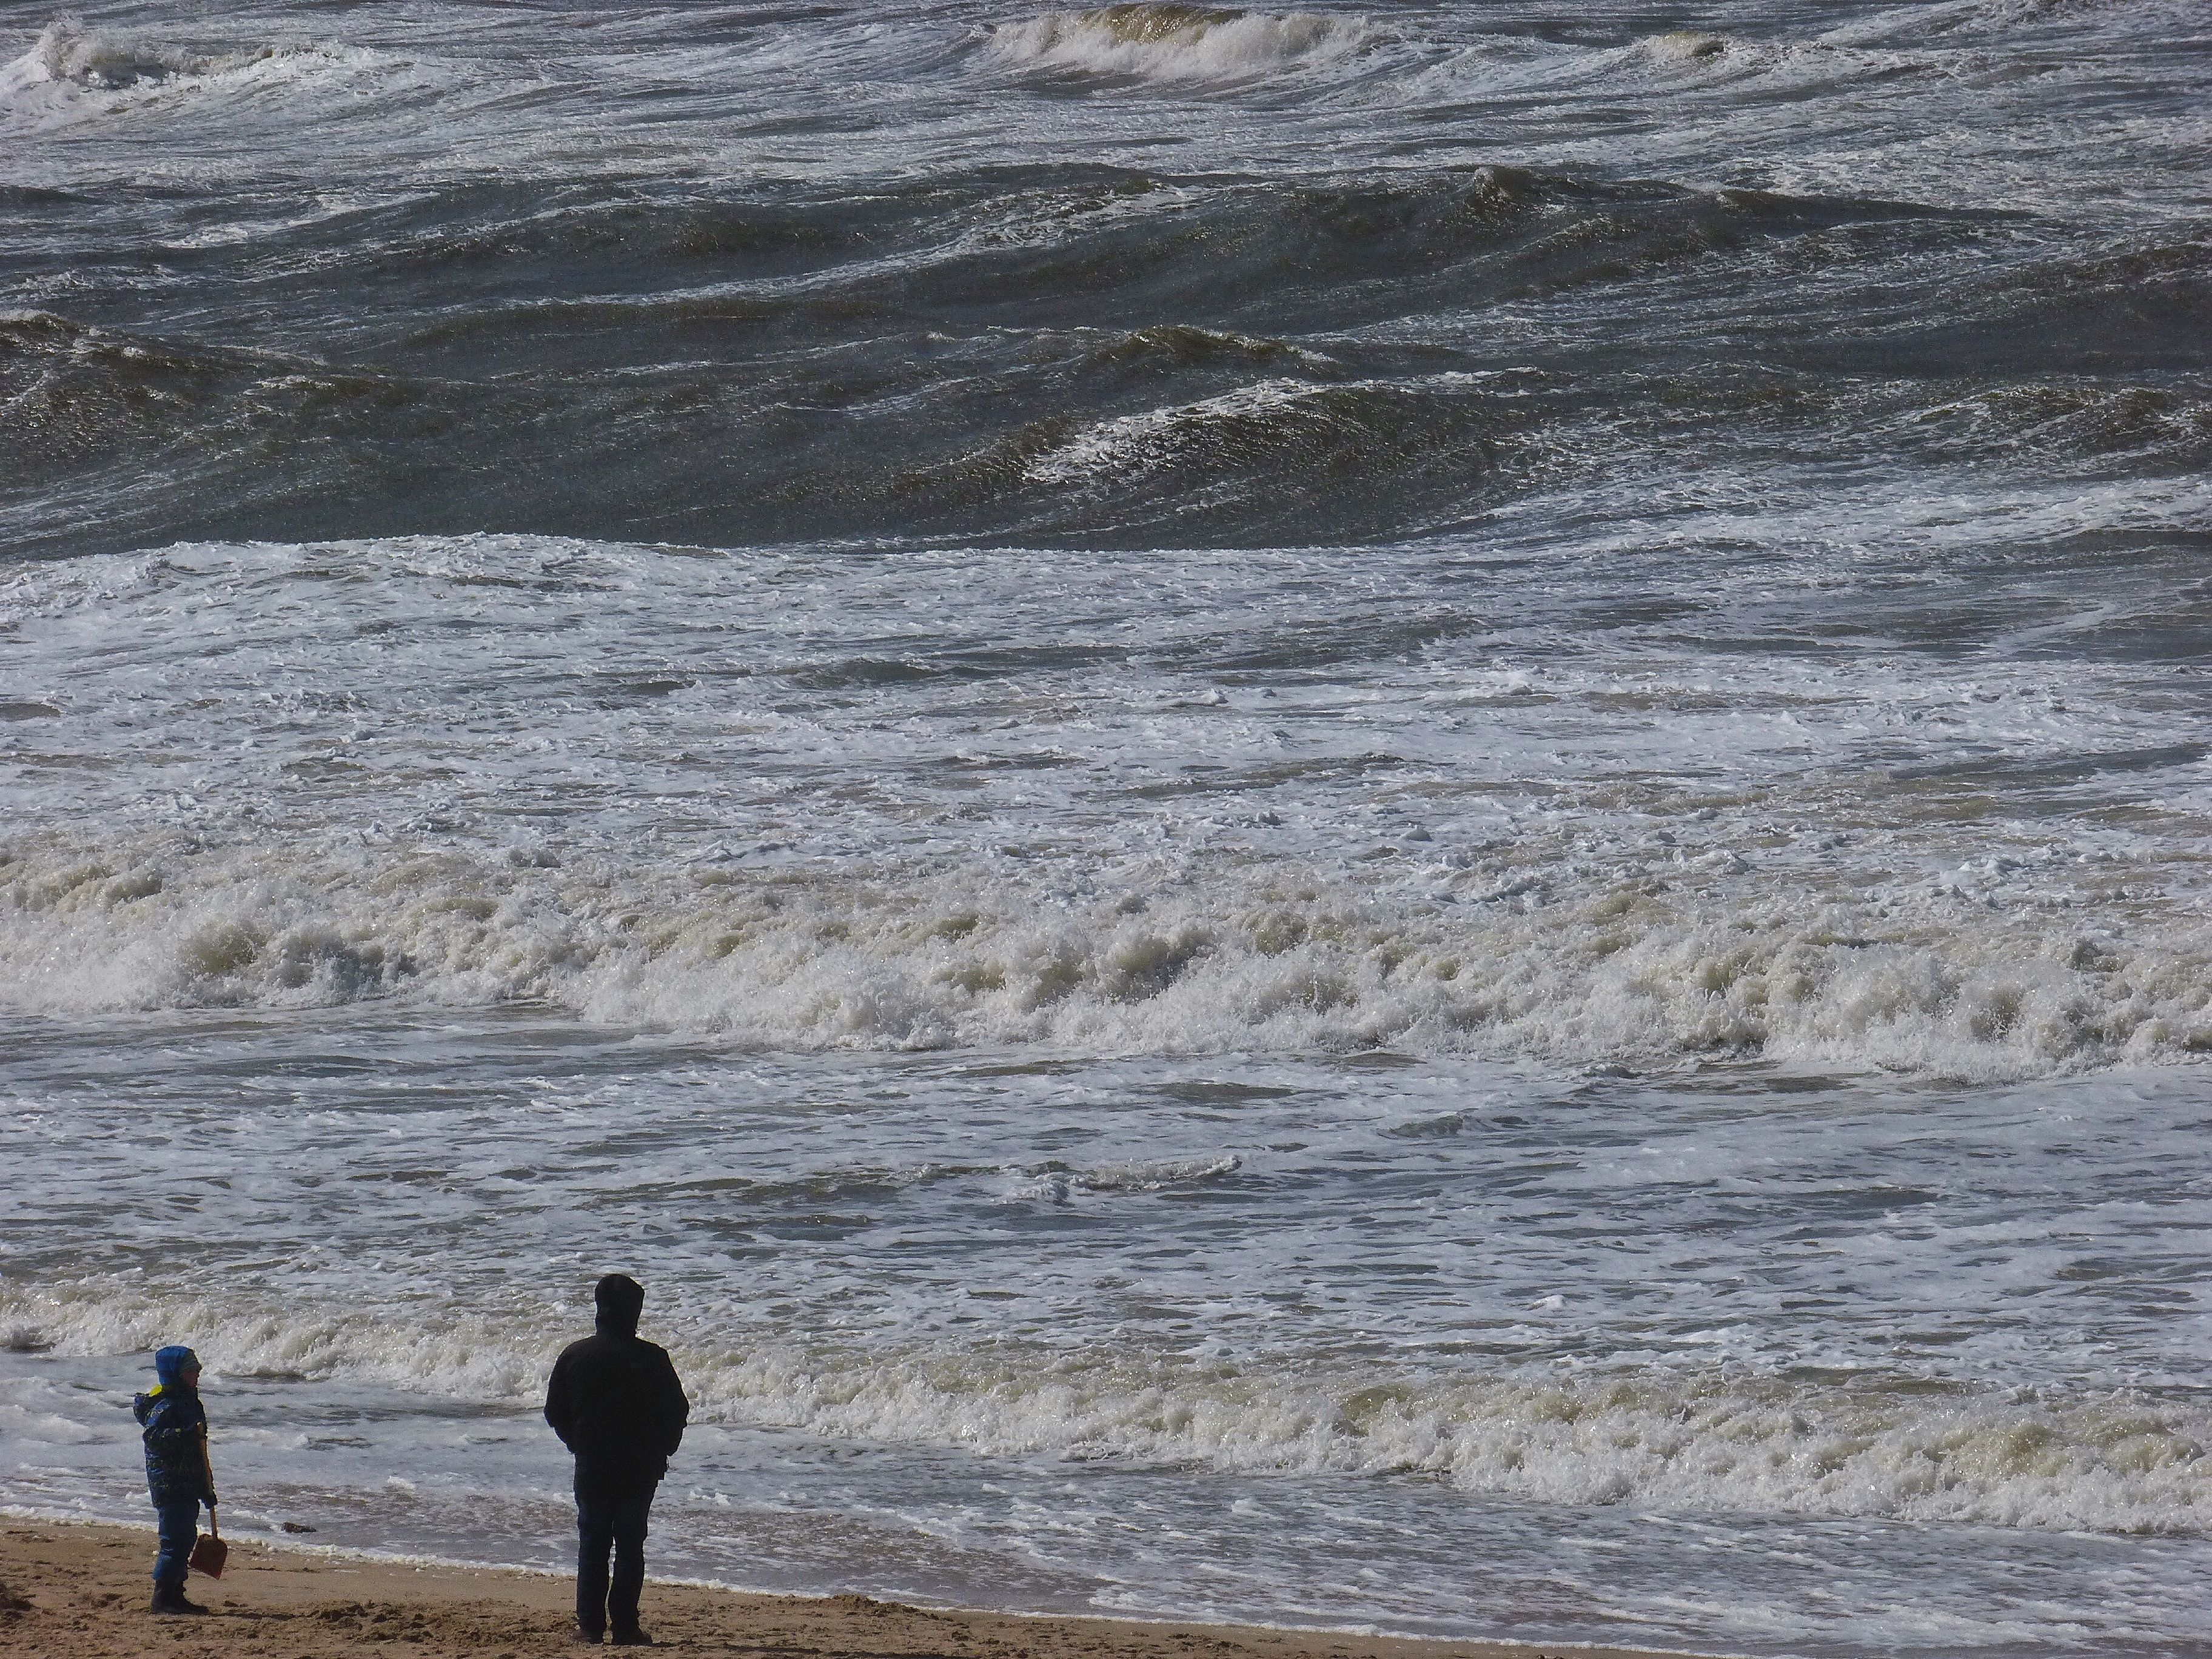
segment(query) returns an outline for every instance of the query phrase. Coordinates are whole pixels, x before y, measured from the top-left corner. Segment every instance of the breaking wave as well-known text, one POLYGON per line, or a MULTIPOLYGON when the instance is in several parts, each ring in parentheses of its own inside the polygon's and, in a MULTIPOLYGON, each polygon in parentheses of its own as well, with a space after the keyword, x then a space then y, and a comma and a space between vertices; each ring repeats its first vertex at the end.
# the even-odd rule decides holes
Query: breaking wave
POLYGON ((73 19, 64 18, 47 23, 28 53, 13 67, 34 72, 51 81, 68 83, 89 90, 114 90, 185 74, 203 73, 210 67, 210 60, 195 54, 122 40, 87 30, 73 19))
POLYGON ((1362 21, 1310 13, 1272 15, 1168 3, 1129 3, 1079 12, 1055 12, 1023 21, 994 26, 989 44, 1000 56, 1024 66, 1170 81, 1237 79, 1343 55, 1358 47, 1367 34, 1362 21))
POLYGON ((324 47, 258 44, 224 52, 204 52, 89 28, 74 17, 64 16, 47 22, 28 51, 0 68, 0 106, 36 96, 42 88, 75 100, 87 94, 146 94, 176 87, 287 81, 367 63, 368 54, 324 47))
POLYGON ((1211 472, 1241 467, 1378 468, 1450 457, 1462 465, 1504 434, 1509 423, 1478 396, 1488 377, 1459 373, 1405 382, 1313 383, 1285 378, 1253 383, 1188 404, 1141 411, 1099 422, 1025 465, 1025 477, 1032 484, 1066 485, 1190 470, 1211 472))
POLYGON ((1698 31, 1685 29, 1671 31, 1648 38, 1641 45, 1649 56, 1661 63, 1669 64, 1685 64, 1708 61, 1723 56, 1730 49, 1726 38, 1698 31))
MULTIPOLYGON (((2127 1533, 2199 1533, 2212 1522, 2212 1411, 2125 1393, 2059 1396, 1871 1378, 1849 1384, 1644 1369, 1569 1377, 1526 1370, 1439 1377, 1369 1363, 1195 1360, 1121 1349, 848 1349, 774 1340, 750 1345, 702 1333, 672 1343, 702 1419, 848 1438, 1265 1473, 1413 1474, 1462 1490, 1559 1504, 1635 1504, 1680 1510, 1765 1511, 2127 1533)), ((0 1291, 0 1330, 11 1347, 99 1354, 188 1340, 222 1373, 379 1382, 422 1392, 528 1401, 540 1385, 561 1322, 541 1309, 501 1319, 444 1307, 361 1314, 292 1307, 280 1314, 237 1300, 190 1295, 160 1300, 75 1288, 52 1292, 0 1291)))
POLYGON ((2212 935, 2196 919, 1992 911, 1971 893, 1932 891, 1910 914, 1808 888, 1656 894, 1638 880, 1552 896, 1545 870, 1472 871, 1430 901, 1359 889, 1285 860, 1222 865, 1109 899, 1070 899, 1038 880, 705 867, 618 868, 606 862, 392 847, 317 852, 149 842, 99 848, 47 838, 0 850, 0 1005, 26 1012, 315 1006, 389 998, 436 1006, 544 1002, 604 1024, 701 1032, 749 1047, 890 1050, 1030 1043, 1091 1054, 1345 1051, 1370 1047, 1656 1063, 1711 1053, 1966 1078, 2036 1076, 2124 1060, 2172 1064, 2212 1049, 2212 935))

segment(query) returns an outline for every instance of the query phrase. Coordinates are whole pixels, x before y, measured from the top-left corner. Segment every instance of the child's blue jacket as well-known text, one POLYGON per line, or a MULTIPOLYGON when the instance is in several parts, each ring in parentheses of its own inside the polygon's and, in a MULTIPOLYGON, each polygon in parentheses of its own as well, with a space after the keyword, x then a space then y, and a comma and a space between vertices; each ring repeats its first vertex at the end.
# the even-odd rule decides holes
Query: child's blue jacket
POLYGON ((146 1470, 153 1502, 157 1507, 182 1498, 197 1498, 212 1506, 217 1502, 205 1450, 207 1418, 197 1391, 164 1383, 134 1398, 134 1414, 143 1427, 146 1470))

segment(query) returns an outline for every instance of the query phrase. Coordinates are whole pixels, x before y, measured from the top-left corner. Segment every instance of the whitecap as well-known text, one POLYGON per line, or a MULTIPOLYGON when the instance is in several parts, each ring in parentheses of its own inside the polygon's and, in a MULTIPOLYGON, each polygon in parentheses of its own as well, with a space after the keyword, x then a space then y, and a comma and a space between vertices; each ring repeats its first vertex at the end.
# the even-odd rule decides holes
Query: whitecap
POLYGON ((989 32, 990 48, 1002 58, 1025 67, 1169 81, 1214 81, 1247 78, 1343 55, 1357 48, 1367 36, 1363 20, 1302 12, 1273 15, 1168 3, 1133 3, 1076 12, 1052 12, 1023 21, 997 25, 989 32))

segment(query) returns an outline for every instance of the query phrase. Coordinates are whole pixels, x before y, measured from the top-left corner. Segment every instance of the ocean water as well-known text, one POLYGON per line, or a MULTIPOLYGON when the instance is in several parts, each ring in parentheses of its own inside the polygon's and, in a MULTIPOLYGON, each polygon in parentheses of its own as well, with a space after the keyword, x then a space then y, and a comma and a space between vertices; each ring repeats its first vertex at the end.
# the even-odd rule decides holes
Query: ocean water
POLYGON ((144 1519, 130 1397, 157 1341, 203 1351, 228 1525, 340 1548, 559 1567, 569 1546, 565 1461, 535 1405, 601 1271, 632 1271, 695 1398, 695 1425, 656 1509, 655 1571, 762 1589, 1779 1656, 2212 1652, 2212 31, 2197 3, 1376 5, 1324 12, 924 4, 328 3, 18 8, 0 38, 0 1509, 144 1519))

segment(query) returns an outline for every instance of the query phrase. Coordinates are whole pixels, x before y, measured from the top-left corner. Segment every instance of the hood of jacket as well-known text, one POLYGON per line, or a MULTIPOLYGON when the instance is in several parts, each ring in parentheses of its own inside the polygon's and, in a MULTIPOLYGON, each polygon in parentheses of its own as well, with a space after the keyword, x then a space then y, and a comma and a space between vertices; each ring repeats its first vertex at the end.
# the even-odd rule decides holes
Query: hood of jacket
POLYGON ((622 1336, 635 1336, 645 1295, 641 1286, 624 1274, 608 1274, 599 1281, 594 1290, 596 1329, 601 1334, 622 1336))

